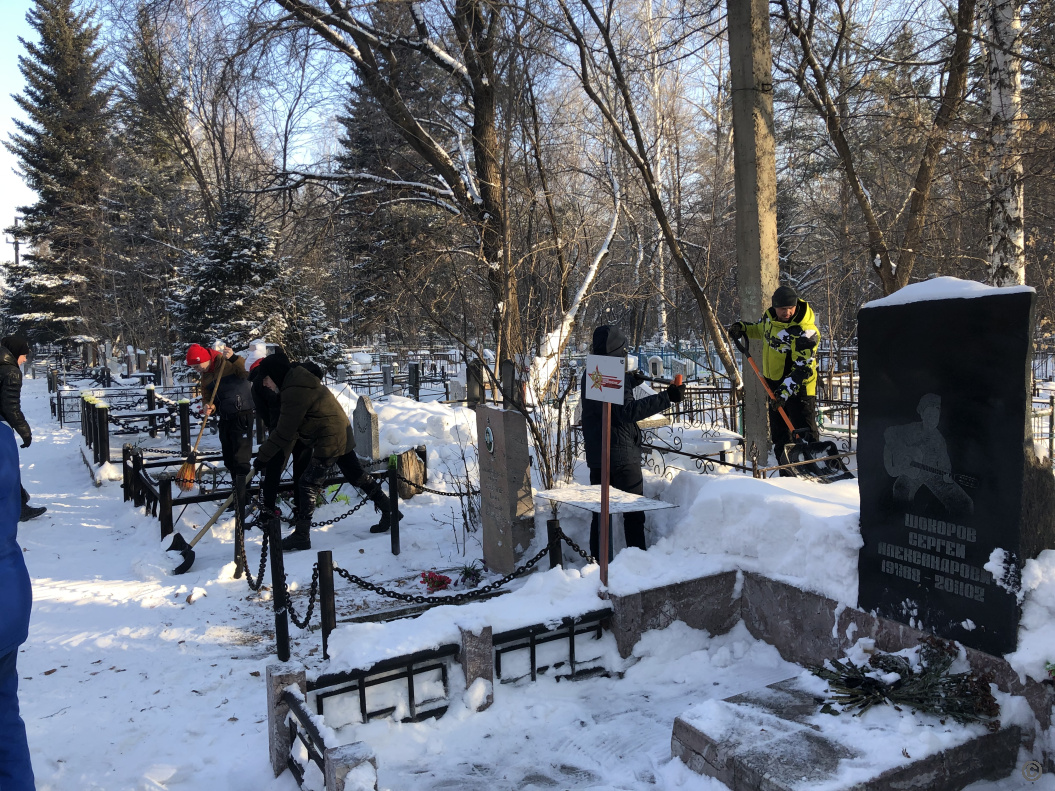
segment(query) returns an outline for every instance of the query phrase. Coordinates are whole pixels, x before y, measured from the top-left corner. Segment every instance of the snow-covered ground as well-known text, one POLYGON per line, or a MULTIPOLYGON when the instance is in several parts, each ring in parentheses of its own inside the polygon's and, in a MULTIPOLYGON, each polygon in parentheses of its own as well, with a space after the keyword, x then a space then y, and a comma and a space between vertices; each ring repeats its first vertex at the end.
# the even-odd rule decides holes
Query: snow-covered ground
MULTIPOLYGON (((48 514, 20 526, 19 537, 33 579, 35 600, 29 641, 19 654, 20 694, 39 789, 292 791, 297 786, 288 772, 273 779, 268 759, 264 671, 273 658, 271 601, 232 576, 233 519, 222 520, 198 546, 192 572, 171 577, 175 561, 160 545, 158 523, 122 501, 119 481, 94 488, 79 454, 80 434, 51 420, 44 380, 25 380, 23 407, 34 429, 34 445, 21 452, 23 483, 48 514)), ((416 724, 375 721, 354 731, 377 751, 383 789, 702 789, 720 791, 725 786, 695 774, 669 755, 672 720, 690 708, 802 673, 740 627, 715 637, 677 623, 642 638, 632 660, 618 666, 624 677, 496 685, 494 706, 478 714, 456 699, 445 717, 416 724)), ((853 605, 856 601, 857 491, 853 482, 824 486, 792 479, 757 481, 740 476, 679 474, 672 483, 650 475, 645 490, 681 506, 649 516, 649 552, 623 551, 610 568, 610 588, 617 594, 730 568, 756 570, 853 605)), ((388 536, 368 533, 373 514, 364 512, 312 533, 313 549, 333 549, 336 562, 356 575, 411 593, 421 593, 420 572, 432 568, 449 573, 482 554, 477 536, 469 536, 466 554, 449 508, 458 501, 423 494, 404 505, 401 556, 391 556, 388 536)), ((474 423, 469 412, 395 398, 375 404, 381 420, 382 453, 426 443, 431 474, 459 471, 459 442, 472 437, 474 423)), ((1016 667, 1039 678, 1044 658, 1055 659, 1055 550, 1027 566, 1022 639, 1016 667)), ((530 576, 517 595, 486 604, 509 619, 528 618, 597 596, 597 568, 580 566, 530 576)), ((940 742, 928 721, 899 722, 891 742, 915 750, 940 742)), ((286 554, 286 568, 300 613, 315 551, 286 554)), ((974 784, 973 791, 1055 790, 1055 775, 1027 784, 1017 773, 1003 782, 974 784)), ((337 582, 341 614, 377 606, 378 598, 337 582)), ((293 628, 293 658, 317 658, 320 636, 293 628)), ((562 527, 585 547, 588 521, 571 509, 561 509, 562 527)), ((442 607, 418 626, 441 631, 470 616, 442 607)), ((334 659, 355 663, 356 642, 352 630, 334 634, 334 659)), ((188 537, 207 518, 205 510, 191 505, 177 529, 188 537)), ((248 537, 250 565, 255 574, 260 553, 260 533, 248 537)), ((339 515, 347 507, 336 503, 317 515, 339 515)), ((612 667, 620 661, 602 640, 612 667)))

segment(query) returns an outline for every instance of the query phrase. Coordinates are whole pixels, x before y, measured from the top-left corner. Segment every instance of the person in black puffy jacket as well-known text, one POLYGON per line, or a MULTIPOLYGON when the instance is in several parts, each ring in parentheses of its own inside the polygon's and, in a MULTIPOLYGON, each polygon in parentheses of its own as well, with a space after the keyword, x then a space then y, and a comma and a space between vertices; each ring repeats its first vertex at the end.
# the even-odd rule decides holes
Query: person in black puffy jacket
MULTIPOLYGON (((633 392, 635 383, 641 383, 632 373, 626 377, 623 405, 611 404, 610 483, 614 488, 634 494, 643 495, 643 478, 641 468, 641 431, 636 422, 663 411, 684 398, 685 386, 670 384, 665 392, 635 400, 633 392)), ((590 474, 590 484, 601 484, 602 448, 602 401, 586 399, 586 373, 581 382, 582 404, 582 427, 586 459, 590 474)), ((627 353, 627 339, 618 328, 610 325, 603 325, 596 328, 593 335, 592 354, 624 358, 627 353)), ((646 550, 643 512, 624 513, 624 534, 627 546, 646 550)), ((592 518, 590 540, 591 553, 595 558, 600 556, 599 537, 599 517, 595 513, 592 518)), ((613 554, 609 522, 609 561, 613 554)))
POLYGON ((35 786, 25 726, 19 712, 17 659, 19 646, 27 640, 32 601, 31 583, 22 551, 16 540, 20 506, 20 478, 18 453, 13 431, 8 425, 0 423, 0 601, 4 602, 0 610, 0 788, 4 791, 32 791, 35 786))
MULTIPOLYGON (((21 448, 28 448, 32 441, 32 431, 21 409, 22 372, 20 366, 24 363, 29 352, 28 342, 20 336, 8 336, 0 339, 0 419, 7 423, 22 439, 21 448)), ((19 521, 25 521, 41 515, 46 511, 46 507, 34 507, 27 505, 31 495, 21 486, 21 508, 19 521)))

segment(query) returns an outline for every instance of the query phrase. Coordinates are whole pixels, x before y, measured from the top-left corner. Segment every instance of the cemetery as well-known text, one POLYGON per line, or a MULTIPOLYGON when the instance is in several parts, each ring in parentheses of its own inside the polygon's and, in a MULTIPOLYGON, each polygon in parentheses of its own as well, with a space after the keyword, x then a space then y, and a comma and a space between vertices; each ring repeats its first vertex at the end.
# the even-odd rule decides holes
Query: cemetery
MULTIPOLYGON (((269 771, 309 789, 399 788, 416 775, 431 789, 458 778, 459 787, 590 787, 604 774, 596 758, 559 747, 513 748, 507 767, 455 750, 481 738, 472 720, 537 706, 565 688, 638 701, 636 729, 651 735, 609 759, 634 768, 642 787, 662 782, 640 762, 732 789, 987 788, 1040 767, 1039 777, 1052 771, 1051 609, 1055 482, 1050 466, 1050 405, 1029 346, 1032 292, 942 279, 865 306, 853 374, 842 391, 832 387, 831 407, 854 419, 824 428, 853 475, 833 483, 780 473, 745 449, 734 395, 691 371, 687 399, 657 421, 644 421, 645 497, 582 483, 581 471, 555 487, 543 488, 530 424, 544 408, 514 404, 516 369, 491 391, 454 365, 432 399, 381 370, 382 393, 372 388, 369 371, 330 384, 350 418, 358 455, 403 511, 389 533, 362 543, 362 495, 333 476, 316 520, 324 549, 282 557, 276 534, 255 523, 251 482, 247 513, 228 509, 234 494, 198 405, 201 393, 182 367, 129 361, 102 386, 96 365, 46 350, 27 366, 27 383, 48 411, 91 488, 120 494, 114 505, 136 515, 140 576, 249 585, 238 608, 264 667, 253 686, 262 700, 269 771), (964 310, 993 344, 991 390, 965 387, 956 377, 973 375, 950 359, 942 369, 922 348, 917 362, 900 350, 896 367, 888 359, 890 325, 912 332, 937 314, 946 318, 926 331, 940 334, 964 310), (598 564, 585 548, 590 512, 619 515, 632 509, 648 513, 649 550, 624 549, 614 529, 615 560, 598 564), (961 685, 934 709, 913 697, 894 708, 899 677, 868 670, 879 662, 925 677, 927 643, 944 661, 934 678, 961 685), (397 746, 402 729, 422 727, 454 751, 449 762, 425 770, 397 746), (174 485, 175 471, 201 432, 198 484, 187 492, 174 485), (670 673, 715 679, 714 690, 692 685, 674 699, 664 690, 670 673), (182 555, 165 550, 181 531, 196 538, 188 567, 173 576, 182 555), (858 689, 856 677, 871 683, 866 711, 857 718, 849 705, 858 689), (169 371, 170 381, 140 385, 139 368, 169 371), (654 684, 664 705, 646 704, 654 684), (698 646, 683 655, 669 640, 698 646), (939 429, 915 440, 916 426, 939 429), (943 464, 952 478, 928 471, 943 464)), ((553 428, 581 455, 579 408, 553 428)), ((672 374, 664 360, 640 354, 656 381, 672 374)), ((593 357, 572 362, 566 381, 576 382, 593 357)), ((845 373, 821 369, 834 382, 845 373)))
POLYGON ((365 4, 295 0, 76 3, 31 0, 16 68, 25 82, 4 148, 33 198, 4 230, 14 261, 0 262, 1 398, 6 521, 0 555, 8 607, 0 665, 0 791, 451 791, 1055 791, 1055 307, 1049 202, 1052 10, 1044 3, 918 4, 739 2, 692 6, 565 0, 539 6, 482 2, 365 4))

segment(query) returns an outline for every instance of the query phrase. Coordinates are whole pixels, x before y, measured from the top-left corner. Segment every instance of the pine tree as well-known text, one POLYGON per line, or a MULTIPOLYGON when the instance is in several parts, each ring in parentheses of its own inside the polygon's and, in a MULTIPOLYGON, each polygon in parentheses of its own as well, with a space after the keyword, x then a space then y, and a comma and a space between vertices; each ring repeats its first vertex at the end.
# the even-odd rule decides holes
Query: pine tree
POLYGON ((337 364, 343 361, 345 349, 340 341, 338 328, 327 315, 326 305, 316 292, 307 287, 302 271, 286 261, 280 280, 280 312, 282 317, 281 342, 285 351, 293 360, 312 360, 331 373, 337 364))
POLYGON ((90 332, 99 299, 97 280, 105 252, 99 247, 103 218, 99 200, 105 184, 111 118, 109 110, 110 90, 101 86, 108 69, 102 62, 103 50, 95 45, 100 26, 92 24, 94 11, 74 12, 72 0, 36 0, 25 18, 41 39, 36 44, 19 38, 27 53, 19 57, 19 67, 27 86, 15 99, 29 121, 15 120, 16 131, 5 145, 18 159, 25 182, 39 195, 36 204, 19 208, 25 222, 7 231, 30 246, 23 271, 11 270, 12 302, 21 331, 35 341, 53 341, 90 332))
POLYGON ((250 205, 239 196, 228 196, 222 203, 215 227, 202 238, 198 254, 187 256, 182 267, 181 276, 185 289, 182 301, 176 308, 185 340, 198 342, 220 340, 234 348, 245 348, 254 339, 277 340, 282 325, 275 296, 279 271, 273 253, 274 245, 264 225, 255 219, 250 205))
POLYGON ((193 184, 181 160, 182 139, 171 132, 172 125, 186 127, 186 112, 183 93, 168 61, 157 22, 148 7, 140 5, 115 108, 120 127, 117 144, 123 154, 113 167, 116 185, 110 200, 113 255, 112 268, 119 274, 114 301, 118 311, 119 332, 136 346, 168 349, 172 340, 169 305, 177 285, 174 276, 180 261, 186 229, 198 227, 202 213, 193 184))

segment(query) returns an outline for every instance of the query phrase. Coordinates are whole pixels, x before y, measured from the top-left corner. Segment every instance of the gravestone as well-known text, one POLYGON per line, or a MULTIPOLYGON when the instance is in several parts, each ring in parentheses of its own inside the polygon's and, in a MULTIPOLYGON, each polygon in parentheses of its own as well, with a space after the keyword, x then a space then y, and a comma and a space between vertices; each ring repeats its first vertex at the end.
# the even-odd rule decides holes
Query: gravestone
POLYGON ((148 357, 146 352, 142 350, 137 350, 136 357, 136 370, 139 372, 148 372, 148 357))
POLYGON ((420 364, 416 362, 408 363, 408 381, 409 397, 414 400, 420 400, 420 383, 421 379, 420 370, 420 364))
POLYGON ((110 360, 112 356, 113 351, 112 342, 108 340, 104 342, 104 359, 103 364, 108 365, 110 360))
POLYGON ((170 355, 159 355, 159 361, 160 383, 162 387, 170 388, 174 386, 171 357, 170 355))
POLYGON ((476 410, 481 499, 481 526, 483 534, 483 560, 489 570, 503 574, 510 573, 515 567, 518 546, 522 552, 532 542, 534 521, 526 420, 519 412, 481 404, 476 410))
POLYGON ((363 395, 359 399, 354 409, 352 422, 356 454, 361 458, 373 461, 380 459, 379 426, 379 419, 372 406, 372 402, 367 396, 363 395))
POLYGON ((383 394, 388 395, 394 392, 396 389, 394 382, 394 378, 393 365, 381 365, 383 384, 383 394))
POLYGON ((451 401, 466 401, 466 384, 458 380, 453 379, 448 382, 449 390, 449 397, 451 401))
POLYGON ((478 360, 474 360, 467 365, 466 370, 466 400, 471 408, 484 400, 484 389, 482 363, 478 360))
POLYGON ((998 289, 951 278, 940 278, 906 287, 890 297, 867 304, 859 313, 860 406, 859 463, 862 547, 859 558, 859 608, 999 656, 1015 650, 1020 612, 1016 597, 1022 564, 1054 544, 1055 479, 1033 454, 1031 431, 1031 365, 1034 291, 1026 287, 998 289), (1008 559, 1004 567, 983 568, 1000 549, 1008 559))
POLYGON ((664 373, 664 368, 663 359, 658 356, 652 356, 648 358, 648 372, 651 377, 663 377, 664 373))

